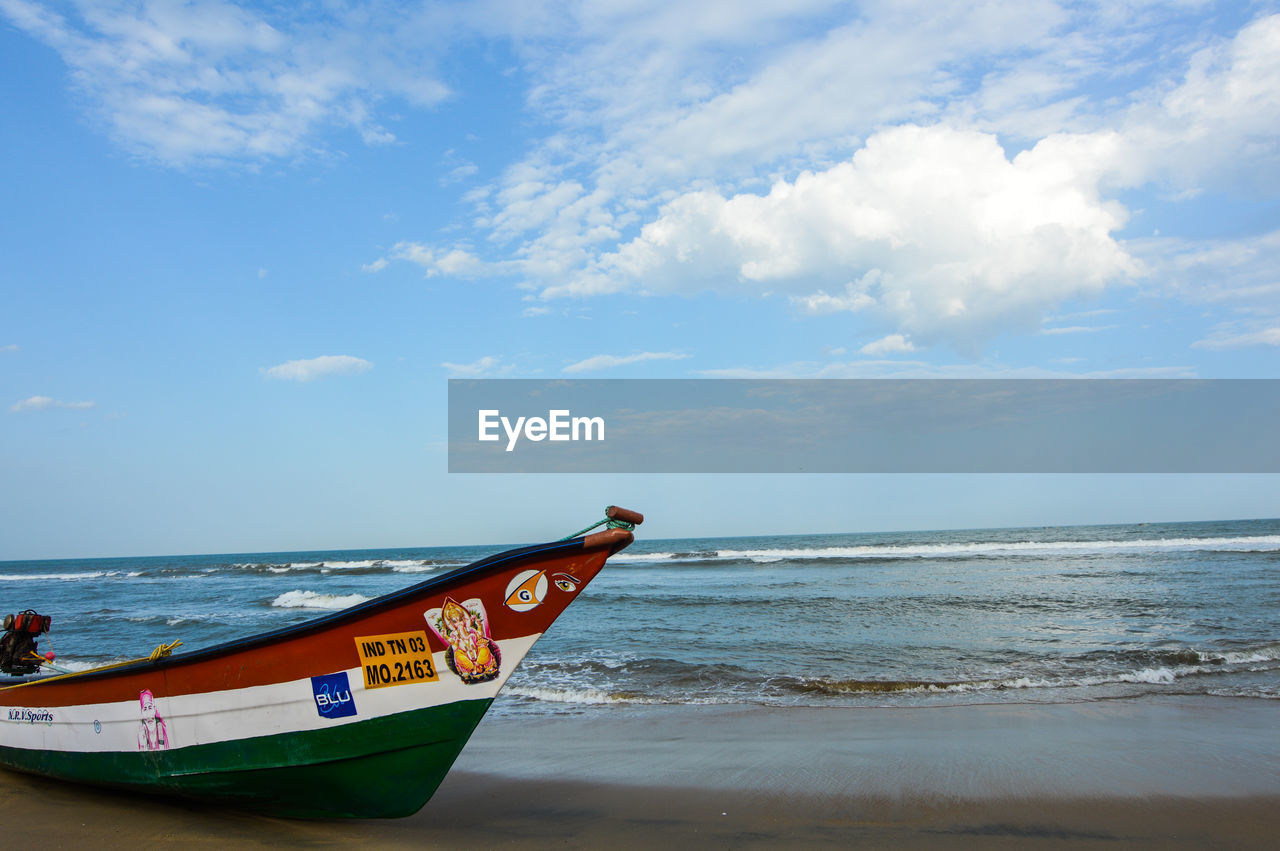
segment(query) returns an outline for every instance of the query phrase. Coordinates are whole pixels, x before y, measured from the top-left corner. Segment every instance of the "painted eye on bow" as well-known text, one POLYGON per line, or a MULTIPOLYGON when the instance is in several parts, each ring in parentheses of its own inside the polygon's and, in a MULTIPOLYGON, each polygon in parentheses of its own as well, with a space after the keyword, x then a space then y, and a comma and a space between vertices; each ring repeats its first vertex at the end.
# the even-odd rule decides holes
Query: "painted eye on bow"
POLYGON ((565 592, 574 592, 578 589, 579 580, 572 575, 560 573, 553 576, 556 587, 565 592))

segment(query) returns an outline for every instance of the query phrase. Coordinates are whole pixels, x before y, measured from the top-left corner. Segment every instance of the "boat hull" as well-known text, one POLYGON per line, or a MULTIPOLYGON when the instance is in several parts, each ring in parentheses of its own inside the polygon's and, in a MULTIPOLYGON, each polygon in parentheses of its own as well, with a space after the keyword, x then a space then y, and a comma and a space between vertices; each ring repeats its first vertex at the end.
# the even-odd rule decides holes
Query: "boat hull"
POLYGON ((68 780, 222 802, 240 808, 288 817, 397 817, 415 813, 433 794, 504 683, 533 644, 603 566, 606 558, 632 541, 629 531, 613 530, 584 538, 509 551, 393 594, 298 626, 221 646, 101 672, 40 679, 0 690, 0 766, 68 780))

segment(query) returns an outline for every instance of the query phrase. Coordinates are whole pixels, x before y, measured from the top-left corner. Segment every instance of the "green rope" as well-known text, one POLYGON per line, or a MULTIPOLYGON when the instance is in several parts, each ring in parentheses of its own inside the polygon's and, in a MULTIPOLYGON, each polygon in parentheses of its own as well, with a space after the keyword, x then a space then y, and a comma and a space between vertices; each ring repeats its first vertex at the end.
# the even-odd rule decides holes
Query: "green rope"
POLYGON ((605 518, 579 531, 558 540, 566 541, 583 535, 600 526, 605 525, 610 529, 623 529, 631 532, 635 528, 634 524, 625 521, 608 518, 607 515, 605 518))

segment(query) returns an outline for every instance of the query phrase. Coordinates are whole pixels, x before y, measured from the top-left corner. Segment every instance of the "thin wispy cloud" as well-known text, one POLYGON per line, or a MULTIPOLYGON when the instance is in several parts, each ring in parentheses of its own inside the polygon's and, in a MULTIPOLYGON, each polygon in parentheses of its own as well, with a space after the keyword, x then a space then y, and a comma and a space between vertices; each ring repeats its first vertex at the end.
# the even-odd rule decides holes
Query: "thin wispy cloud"
POLYGON ((1094 333, 1116 329, 1117 325, 1091 326, 1074 325, 1076 326, 1069 326, 1044 327, 1040 329, 1039 333, 1043 335, 1061 335, 1094 333))
POLYGON ((675 352, 644 352, 625 356, 617 356, 605 354, 597 355, 571 364, 563 368, 562 372, 571 374, 575 373, 599 371, 647 361, 668 360, 678 360, 690 357, 686 354, 675 352))
POLYGON ((1191 344, 1193 348, 1219 350, 1263 346, 1280 346, 1280 321, 1275 324, 1261 325, 1254 323, 1252 327, 1239 323, 1231 323, 1217 327, 1210 335, 1191 344))
POLYGON ((451 378, 474 378, 500 376, 508 374, 514 369, 514 364, 504 363, 502 359, 496 356, 484 356, 472 362, 463 364, 445 362, 440 365, 445 369, 451 378))
MULTIPOLYGON (((1036 366, 1016 366, 994 363, 939 364, 913 360, 871 360, 828 362, 797 361, 769 367, 732 367, 703 370, 698 373, 709 378, 736 379, 785 378, 789 379, 894 378, 964 379, 1013 378, 1040 379, 1049 378, 1094 379, 1198 378, 1197 370, 1190 366, 1169 366, 1126 368, 1073 372, 1036 366)), ((1075 359, 1062 359, 1056 362, 1066 365, 1075 359)))
POLYGON ((310 154, 324 147, 317 131, 329 127, 347 128, 366 145, 385 145, 396 138, 375 116, 379 102, 388 97, 415 106, 431 106, 448 96, 450 90, 431 69, 431 49, 421 50, 420 31, 409 34, 398 14, 378 15, 357 8, 332 10, 330 15, 308 19, 281 9, 250 9, 229 2, 76 4, 64 14, 57 8, 24 0, 0 0, 0 8, 11 23, 56 50, 70 69, 72 80, 113 137, 129 150, 143 157, 178 166, 257 161, 310 154))
POLYGON ((20 413, 54 409, 64 409, 83 410, 95 407, 95 401, 62 401, 46 396, 33 396, 10 405, 9 411, 16 413, 20 413))
POLYGON ((874 356, 880 356, 897 353, 908 353, 916 351, 916 346, 901 334, 891 334, 865 345, 859 349, 859 353, 874 356))
POLYGON ((260 369, 262 373, 267 379, 303 382, 308 382, 325 377, 357 374, 365 372, 374 367, 370 361, 357 357, 346 355, 327 355, 308 359, 291 360, 274 366, 260 369))
POLYGON ((0 348, 0 352, 16 352, 20 350, 19 344, 8 344, 0 348))

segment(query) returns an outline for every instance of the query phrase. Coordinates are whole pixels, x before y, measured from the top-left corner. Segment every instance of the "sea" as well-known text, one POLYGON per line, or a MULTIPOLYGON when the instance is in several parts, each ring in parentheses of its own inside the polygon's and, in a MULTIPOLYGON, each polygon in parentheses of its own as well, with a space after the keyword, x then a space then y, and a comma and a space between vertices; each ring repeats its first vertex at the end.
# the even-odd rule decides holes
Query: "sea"
MULTIPOLYGON (((544 636, 511 679, 490 712, 509 715, 580 713, 611 705, 926 706, 991 703, 1082 702, 1158 695, 1205 695, 1252 700, 1280 699, 1280 519, 1178 523, 649 540, 643 538, 618 555, 544 636)), ((39 651, 54 650, 60 667, 73 671, 148 654, 158 644, 179 640, 188 651, 307 620, 442 574, 505 547, 444 547, 0 562, 0 610, 34 609, 54 619, 39 651)))

